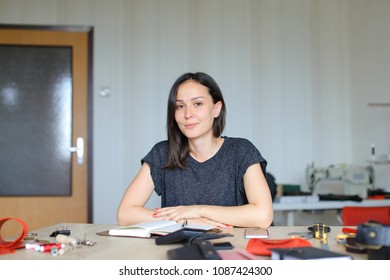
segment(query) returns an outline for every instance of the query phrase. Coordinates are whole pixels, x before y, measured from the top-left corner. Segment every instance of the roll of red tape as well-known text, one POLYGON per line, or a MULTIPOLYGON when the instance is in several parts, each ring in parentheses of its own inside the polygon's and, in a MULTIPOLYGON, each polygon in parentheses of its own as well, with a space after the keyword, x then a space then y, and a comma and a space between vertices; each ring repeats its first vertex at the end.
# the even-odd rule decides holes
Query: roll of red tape
POLYGON ((7 218, 0 218, 0 255, 3 254, 12 253, 16 250, 14 249, 20 248, 23 244, 23 240, 25 236, 26 236, 28 232, 28 228, 25 222, 22 220, 18 218, 14 217, 9 217, 7 218), (22 232, 15 240, 9 241, 4 240, 2 236, 1 235, 1 229, 4 224, 8 221, 9 221, 12 220, 16 221, 21 224, 22 228, 22 232))

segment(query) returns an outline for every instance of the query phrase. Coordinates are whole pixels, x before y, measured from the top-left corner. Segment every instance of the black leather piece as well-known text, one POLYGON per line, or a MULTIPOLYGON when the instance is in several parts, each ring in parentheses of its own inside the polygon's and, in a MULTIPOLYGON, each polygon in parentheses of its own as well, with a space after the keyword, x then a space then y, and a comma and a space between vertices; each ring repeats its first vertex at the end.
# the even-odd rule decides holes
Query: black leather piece
POLYGON ((390 260, 390 247, 384 246, 386 247, 381 247, 381 248, 376 250, 372 249, 369 249, 368 252, 368 260, 390 260))
POLYGON ((356 195, 345 195, 327 194, 319 194, 319 200, 322 201, 349 201, 347 200, 361 202, 362 200, 362 198, 360 196, 356 195))
POLYGON ((368 249, 356 243, 356 237, 349 237, 347 238, 346 239, 346 251, 351 253, 362 254, 366 254, 368 249))
POLYGON ((390 226, 384 225, 379 223, 367 222, 369 223, 360 224, 358 225, 356 238, 357 238, 356 242, 363 245, 379 246, 385 246, 390 247, 390 226))
POLYGON ((224 237, 231 236, 230 234, 224 234, 217 231, 204 230, 187 228, 183 228, 179 230, 168 234, 164 236, 160 236, 154 240, 157 245, 162 245, 178 243, 184 243, 191 244, 195 240, 205 240, 216 239, 224 237))
POLYGON ((358 225, 356 237, 356 242, 360 245, 367 248, 368 260, 390 260, 390 226, 375 222, 369 222, 358 225))
POLYGON ((197 240, 192 243, 181 248, 169 250, 167 253, 168 255, 168 259, 173 260, 219 260, 222 258, 218 254, 213 245, 209 241, 205 240, 197 240))

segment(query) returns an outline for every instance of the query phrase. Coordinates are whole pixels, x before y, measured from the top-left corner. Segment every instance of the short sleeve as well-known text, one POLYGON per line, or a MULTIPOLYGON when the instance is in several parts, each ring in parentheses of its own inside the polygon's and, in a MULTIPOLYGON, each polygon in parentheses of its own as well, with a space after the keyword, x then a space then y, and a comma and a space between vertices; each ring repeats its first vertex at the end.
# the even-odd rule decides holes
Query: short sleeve
POLYGON ((249 140, 245 139, 241 139, 241 143, 239 146, 238 150, 239 168, 240 172, 239 177, 243 177, 245 173, 250 166, 254 164, 259 163, 265 177, 266 173, 267 162, 260 152, 249 140))
POLYGON ((141 159, 141 164, 146 163, 149 165, 150 170, 153 181, 155 186, 155 190, 158 195, 161 195, 164 184, 164 170, 163 166, 166 164, 168 151, 168 141, 163 141, 156 144, 145 157, 141 159))

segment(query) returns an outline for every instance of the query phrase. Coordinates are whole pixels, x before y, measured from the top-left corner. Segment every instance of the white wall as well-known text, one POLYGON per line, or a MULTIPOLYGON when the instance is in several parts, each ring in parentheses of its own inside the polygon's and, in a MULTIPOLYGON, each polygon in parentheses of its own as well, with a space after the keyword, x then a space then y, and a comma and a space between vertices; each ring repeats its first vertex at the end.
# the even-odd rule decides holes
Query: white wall
MULTIPOLYGON (((360 0, 358 1, 351 1, 351 43, 350 54, 353 59, 351 59, 351 79, 352 107, 354 108, 352 116, 351 130, 354 137, 351 142, 353 152, 352 161, 359 162, 368 158, 369 149, 370 143, 375 143, 376 151, 378 155, 390 155, 390 106, 385 107, 381 106, 368 106, 369 103, 390 103, 390 81, 389 77, 390 69, 390 26, 389 14, 390 8, 390 1, 370 1, 360 0)), ((376 186, 390 190, 390 165, 376 165, 376 186)))
MULTIPOLYGON (((0 23, 23 24, 92 25, 94 31, 94 223, 116 223, 116 208, 126 187, 140 167, 140 160, 156 141, 165 139, 165 120, 167 96, 171 85, 180 74, 189 71, 202 71, 210 73, 220 85, 226 98, 228 113, 226 135, 246 137, 256 145, 269 162, 268 170, 276 176, 278 182, 300 184, 305 188, 305 167, 312 162, 320 166, 343 163, 365 165, 369 155, 371 143, 376 143, 378 153, 390 153, 390 107, 368 107, 367 102, 390 102, 390 85, 388 77, 390 65, 390 1, 372 0, 174 0, 0 0, 0 23), (110 87, 111 96, 99 97, 101 87, 110 87)), ((149 206, 158 206, 159 200, 154 196, 149 206)))

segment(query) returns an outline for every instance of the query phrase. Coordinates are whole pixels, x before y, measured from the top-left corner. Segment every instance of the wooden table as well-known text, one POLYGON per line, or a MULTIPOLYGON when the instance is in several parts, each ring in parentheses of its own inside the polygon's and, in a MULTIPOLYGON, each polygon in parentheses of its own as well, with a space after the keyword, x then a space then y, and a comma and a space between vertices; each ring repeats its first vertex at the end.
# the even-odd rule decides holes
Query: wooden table
MULTIPOLYGON (((97 242, 92 246, 83 245, 62 255, 53 256, 49 253, 42 253, 24 249, 19 249, 14 253, 10 254, 0 255, 0 260, 50 260, 54 259, 61 260, 167 260, 167 251, 170 249, 181 247, 181 244, 169 245, 156 245, 154 239, 150 239, 126 237, 101 236, 96 233, 118 226, 117 225, 65 223, 51 226, 33 231, 39 239, 45 239, 54 242, 55 238, 49 236, 53 231, 65 227, 70 230, 72 236, 83 239, 86 234, 86 239, 97 242)), ((270 239, 282 239, 289 238, 289 233, 294 232, 308 232, 307 226, 273 226, 269 228, 270 239)), ((225 230, 234 236, 221 239, 211 240, 215 242, 229 241, 237 248, 245 250, 248 240, 244 238, 244 227, 225 230)), ((341 233, 342 226, 333 226, 328 234, 328 245, 330 250, 346 254, 345 246, 341 244, 337 244, 336 239, 337 234, 341 233)), ((367 259, 367 254, 351 254, 355 260, 362 259, 367 259)), ((316 247, 321 247, 320 241, 313 238, 308 240, 316 247)), ((259 259, 270 259, 266 256, 258 256, 259 259)))

